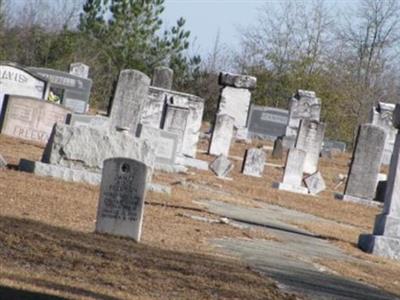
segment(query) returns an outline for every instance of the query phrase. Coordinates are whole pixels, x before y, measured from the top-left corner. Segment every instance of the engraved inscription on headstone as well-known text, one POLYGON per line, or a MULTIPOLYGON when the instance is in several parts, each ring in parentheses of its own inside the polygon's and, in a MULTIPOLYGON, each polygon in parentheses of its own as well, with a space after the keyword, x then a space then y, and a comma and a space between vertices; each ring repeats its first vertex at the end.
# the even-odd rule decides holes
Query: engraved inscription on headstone
POLYGON ((248 125, 248 136, 252 138, 261 138, 265 139, 274 140, 278 137, 284 135, 286 130, 286 126, 288 121, 288 111, 286 110, 268 107, 265 107, 256 105, 252 105, 250 109, 248 125))
POLYGON ((104 161, 102 176, 101 189, 96 224, 96 231, 98 232, 129 237, 140 242, 144 208, 144 202, 146 183, 147 168, 145 164, 135 160, 123 158, 111 158, 104 161))

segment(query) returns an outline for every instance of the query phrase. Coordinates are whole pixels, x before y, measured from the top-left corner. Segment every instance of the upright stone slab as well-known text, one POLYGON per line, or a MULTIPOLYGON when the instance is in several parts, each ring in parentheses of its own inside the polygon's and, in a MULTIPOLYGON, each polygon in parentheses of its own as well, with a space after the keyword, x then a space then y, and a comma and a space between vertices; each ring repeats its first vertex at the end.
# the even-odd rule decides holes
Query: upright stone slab
POLYGON ((305 119, 301 121, 301 122, 295 146, 295 148, 302 150, 306 152, 306 156, 304 164, 304 172, 308 174, 312 174, 317 172, 320 153, 324 136, 325 128, 325 124, 315 121, 305 119))
MULTIPOLYGON (((400 185, 400 134, 397 132, 393 153, 391 160, 387 185, 383 211, 382 213, 376 217, 373 235, 367 234, 360 235, 358 245, 363 250, 376 255, 398 260, 400 260, 400 185)), ((393 114, 393 123, 396 129, 400 129, 400 106, 397 104, 393 114)))
POLYGON ((164 123, 162 128, 169 132, 175 133, 178 137, 177 153, 180 155, 182 154, 183 144, 185 137, 186 127, 188 122, 189 112, 189 108, 169 104, 167 106, 164 123))
POLYGON ((285 135, 287 122, 288 122, 288 112, 287 110, 269 107, 255 105, 251 105, 250 110, 248 121, 248 138, 257 138, 269 140, 274 140, 278 137, 285 135))
POLYGON ((208 153, 212 155, 216 155, 217 156, 222 154, 228 157, 230 148, 233 135, 234 123, 234 118, 229 115, 224 114, 220 115, 217 115, 210 142, 208 153))
POLYGON ((89 76, 89 66, 79 62, 75 63, 70 64, 69 73, 76 76, 83 78, 88 78, 89 76))
POLYGON ((161 66, 159 66, 154 69, 152 81, 152 86, 170 90, 172 89, 173 80, 173 76, 174 74, 173 70, 167 67, 161 66))
POLYGON ((148 96, 148 91, 151 79, 144 74, 136 70, 122 70, 120 73, 114 97, 110 114, 110 122, 112 127, 129 128, 129 133, 135 134, 138 125, 140 121, 143 109, 148 96))
POLYGON ((71 111, 60 105, 38 99, 20 96, 11 95, 6 98, 2 124, 1 133, 10 136, 39 143, 45 146, 50 136, 53 128, 56 123, 65 123, 67 116, 71 111))
POLYGON ((222 89, 220 96, 218 114, 225 114, 229 115, 235 119, 234 125, 237 129, 246 127, 247 119, 248 112, 250 103, 251 95, 250 91, 247 89, 227 86, 222 89))
POLYGON ((282 138, 280 137, 274 141, 274 144, 273 149, 271 157, 274 159, 282 159, 283 157, 283 149, 282 138))
POLYGON ((302 186, 303 174, 303 169, 306 156, 306 152, 299 149, 294 148, 289 150, 286 162, 282 183, 279 183, 278 189, 297 193, 308 194, 308 189, 302 186))
POLYGON ((383 128, 387 134, 385 142, 384 152, 382 158, 382 164, 387 165, 389 164, 393 150, 394 145, 397 132, 396 128, 393 126, 392 119, 393 112, 395 108, 395 104, 382 102, 379 102, 377 106, 373 107, 370 120, 372 124, 377 125, 383 128))
POLYGON ((381 160, 384 148, 386 136, 385 130, 376 125, 368 124, 362 124, 359 129, 355 147, 344 194, 343 200, 358 202, 371 201, 374 199, 376 186, 381 163, 381 160))
POLYGON ((262 149, 256 148, 252 148, 247 150, 246 151, 244 161, 243 160, 242 173, 245 175, 257 177, 262 177, 263 172, 266 159, 266 154, 262 149))
POLYGON ((147 169, 146 165, 141 162, 135 160, 123 158, 111 158, 104 161, 99 202, 96 223, 96 232, 104 233, 131 238, 138 242, 140 241, 142 229, 146 185, 147 169))
POLYGON ((321 101, 318 97, 317 99, 315 92, 312 91, 298 90, 296 94, 290 99, 289 104, 289 116, 285 134, 284 143, 285 147, 290 148, 294 147, 295 142, 300 124, 301 120, 306 119, 304 120, 320 121, 321 101))

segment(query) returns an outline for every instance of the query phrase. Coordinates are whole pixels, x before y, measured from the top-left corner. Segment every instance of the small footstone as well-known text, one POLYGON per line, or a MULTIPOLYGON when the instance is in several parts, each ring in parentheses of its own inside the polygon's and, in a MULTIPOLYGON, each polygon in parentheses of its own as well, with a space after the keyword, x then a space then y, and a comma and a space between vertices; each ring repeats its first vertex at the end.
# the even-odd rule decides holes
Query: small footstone
POLYGON ((271 157, 274 159, 282 159, 283 157, 283 149, 282 138, 277 138, 274 143, 273 149, 271 157))
POLYGON ((326 185, 322 176, 320 172, 317 172, 305 178, 304 181, 310 193, 311 194, 315 195, 321 192, 326 189, 326 185))
POLYGON ((225 156, 224 155, 220 155, 210 164, 210 168, 217 176, 222 177, 227 177, 229 173, 234 167, 233 163, 225 156))
POLYGON ((111 158, 104 161, 99 204, 98 208, 96 224, 96 232, 113 234, 114 235, 129 237, 136 241, 140 241, 143 217, 144 209, 144 201, 146 185, 147 168, 145 164, 139 161, 123 158, 111 158))

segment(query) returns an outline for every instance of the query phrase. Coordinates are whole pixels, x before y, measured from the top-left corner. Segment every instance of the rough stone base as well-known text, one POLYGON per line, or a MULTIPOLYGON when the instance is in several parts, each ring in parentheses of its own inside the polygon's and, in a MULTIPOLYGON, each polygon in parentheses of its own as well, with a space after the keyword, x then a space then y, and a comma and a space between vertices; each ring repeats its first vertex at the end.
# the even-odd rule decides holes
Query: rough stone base
POLYGON ((308 194, 308 189, 306 187, 300 186, 296 186, 284 183, 279 183, 278 188, 279 190, 283 190, 291 192, 304 194, 308 194))
POLYGON ((369 200, 352 196, 344 194, 341 198, 337 198, 340 200, 356 203, 365 205, 369 206, 373 206, 376 207, 381 205, 382 203, 375 201, 374 201, 371 199, 369 200))
POLYGON ((359 236, 358 247, 367 253, 371 253, 375 255, 397 260, 400 260, 400 238, 393 238, 384 236, 367 234, 362 234, 359 236))

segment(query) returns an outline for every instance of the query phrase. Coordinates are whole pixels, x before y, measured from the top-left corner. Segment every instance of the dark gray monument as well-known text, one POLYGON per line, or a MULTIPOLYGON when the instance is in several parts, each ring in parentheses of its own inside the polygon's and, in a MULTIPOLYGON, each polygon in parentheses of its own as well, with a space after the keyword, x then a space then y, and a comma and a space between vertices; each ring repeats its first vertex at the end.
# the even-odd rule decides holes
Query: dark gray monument
POLYGON ((248 124, 248 138, 257 138, 270 140, 274 140, 278 137, 285 135, 286 127, 288 120, 288 111, 283 109, 274 108, 255 105, 251 105, 250 110, 248 124))
POLYGON ((96 223, 96 232, 105 233, 121 236, 130 237, 136 241, 140 241, 141 236, 144 208, 144 202, 146 186, 147 168, 145 164, 135 160, 123 158, 111 158, 104 161, 102 176, 101 187, 96 223))
POLYGON ((355 147, 344 194, 343 200, 357 202, 365 203, 365 201, 371 201, 374 199, 378 176, 380 169, 381 161, 385 145, 386 133, 384 129, 376 125, 368 124, 362 124, 359 129, 355 147))

